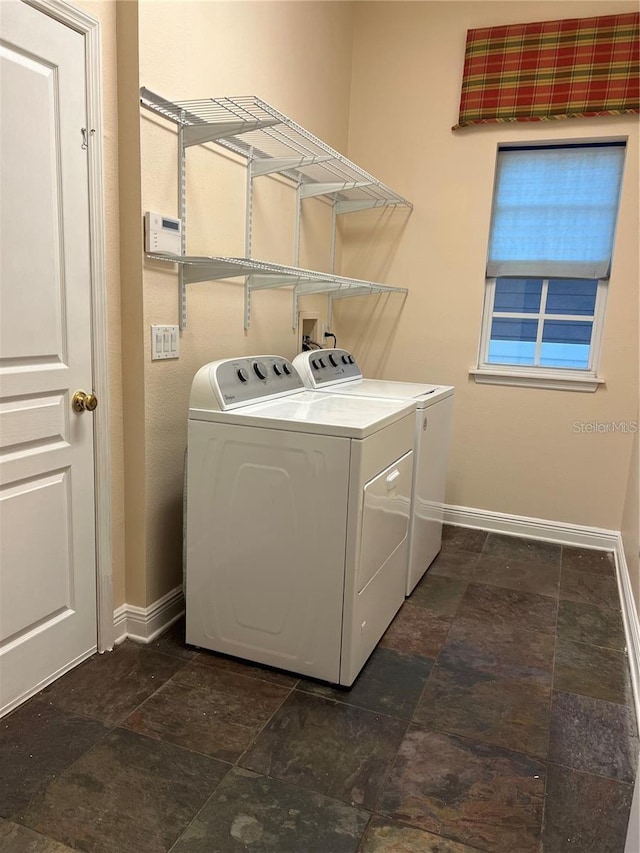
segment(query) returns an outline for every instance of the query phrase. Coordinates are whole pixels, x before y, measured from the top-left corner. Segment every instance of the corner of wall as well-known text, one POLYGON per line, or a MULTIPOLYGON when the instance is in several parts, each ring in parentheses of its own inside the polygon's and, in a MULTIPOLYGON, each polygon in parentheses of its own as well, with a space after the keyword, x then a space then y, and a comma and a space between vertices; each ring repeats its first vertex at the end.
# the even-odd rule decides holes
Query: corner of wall
POLYGON ((146 606, 145 532, 144 515, 145 504, 144 473, 145 419, 142 265, 143 236, 142 223, 139 92, 138 0, 117 4, 119 191, 120 215, 120 256, 122 335, 122 362, 125 493, 125 579, 126 601, 133 605, 146 606))

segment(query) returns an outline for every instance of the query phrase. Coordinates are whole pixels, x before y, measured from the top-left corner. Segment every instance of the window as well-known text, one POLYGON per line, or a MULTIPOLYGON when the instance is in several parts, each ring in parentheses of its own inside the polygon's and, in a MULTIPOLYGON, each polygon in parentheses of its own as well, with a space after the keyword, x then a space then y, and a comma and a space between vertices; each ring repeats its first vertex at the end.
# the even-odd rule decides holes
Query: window
POLYGON ((589 279, 523 279, 500 277, 491 283, 493 307, 488 338, 488 350, 485 357, 486 364, 499 364, 589 370, 592 365, 592 345, 594 326, 598 297, 599 281, 589 279))
POLYGON ((489 245, 484 313, 476 380, 595 390, 600 380, 597 376, 599 348, 614 238, 625 148, 623 143, 598 143, 590 144, 499 149, 489 245))

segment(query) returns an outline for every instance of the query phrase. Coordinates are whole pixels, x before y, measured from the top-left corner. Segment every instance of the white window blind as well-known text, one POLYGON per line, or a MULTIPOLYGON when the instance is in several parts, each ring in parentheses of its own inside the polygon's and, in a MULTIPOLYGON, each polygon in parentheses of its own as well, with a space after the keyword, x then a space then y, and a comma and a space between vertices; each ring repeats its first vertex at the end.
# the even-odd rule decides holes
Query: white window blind
POLYGON ((597 144, 499 149, 487 266, 487 277, 518 276, 601 279, 608 278, 614 238, 625 151, 625 143, 595 143, 597 144))

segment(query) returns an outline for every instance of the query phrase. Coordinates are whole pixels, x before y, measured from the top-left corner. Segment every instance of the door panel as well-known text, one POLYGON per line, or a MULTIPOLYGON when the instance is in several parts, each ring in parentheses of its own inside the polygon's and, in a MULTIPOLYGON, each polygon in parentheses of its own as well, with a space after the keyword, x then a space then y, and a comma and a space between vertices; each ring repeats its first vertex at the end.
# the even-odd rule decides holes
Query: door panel
POLYGON ((59 393, 55 392, 47 395, 25 396, 18 398, 10 398, 0 401, 0 421, 2 425, 0 436, 0 451, 6 459, 11 455, 40 451, 44 446, 68 441, 67 396, 59 393))
POLYGON ((0 712, 10 708, 96 649, 95 535, 92 415, 72 413, 69 400, 76 389, 92 390, 88 172, 82 130, 86 125, 84 36, 21 2, 0 2, 1 185, 0 238, 0 518, 3 557, 0 563, 0 712))
POLYGON ((69 471, 63 471, 14 484, 0 491, 0 530, 4 560, 18 569, 3 577, 3 594, 0 603, 0 625, 2 642, 24 635, 35 626, 73 606, 73 582, 69 535, 69 471), (23 519, 41 519, 38 535, 34 536, 30 525, 24 525, 23 519))
POLYGON ((6 256, 3 250, 2 271, 15 285, 3 289, 0 346, 0 356, 4 359, 48 359, 54 362, 63 361, 62 295, 61 288, 65 272, 61 269, 61 196, 59 182, 60 160, 57 100, 58 74, 44 59, 32 58, 13 45, 4 43, 0 49, 3 103, 2 151, 9 153, 10 161, 3 168, 2 238, 3 246, 16 248, 6 256), (28 321, 31 333, 26 335, 23 325, 15 322, 20 316, 28 321), (40 282, 36 288, 28 284, 33 280, 40 282))

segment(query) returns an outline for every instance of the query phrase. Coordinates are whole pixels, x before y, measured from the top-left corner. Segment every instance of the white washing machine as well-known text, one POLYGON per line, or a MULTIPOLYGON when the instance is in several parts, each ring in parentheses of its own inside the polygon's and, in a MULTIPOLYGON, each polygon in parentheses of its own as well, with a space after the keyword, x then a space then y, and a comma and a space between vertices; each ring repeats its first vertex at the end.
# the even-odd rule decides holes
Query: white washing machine
POLYGON ((411 593, 437 555, 441 548, 448 451, 450 440, 454 387, 395 381, 364 379, 353 355, 345 350, 336 348, 306 351, 295 357, 293 363, 307 388, 330 393, 370 398, 411 401, 416 404, 414 435, 414 467, 411 518, 409 532, 409 555, 406 588, 407 596, 411 593))
POLYGON ((413 463, 414 402, 355 398, 308 391, 289 361, 274 355, 216 361, 201 368, 193 379, 188 422, 188 447, 186 563, 186 639, 190 644, 350 686, 404 600, 413 463))

